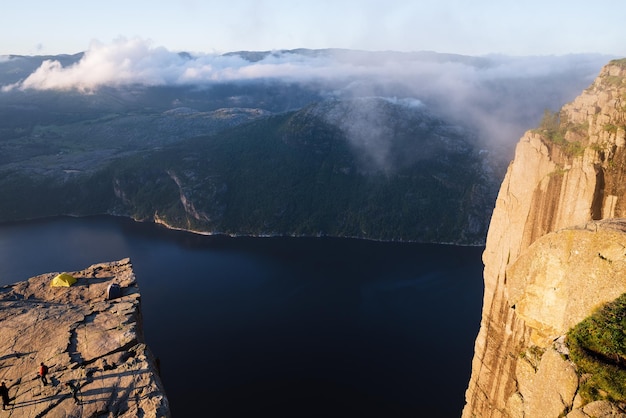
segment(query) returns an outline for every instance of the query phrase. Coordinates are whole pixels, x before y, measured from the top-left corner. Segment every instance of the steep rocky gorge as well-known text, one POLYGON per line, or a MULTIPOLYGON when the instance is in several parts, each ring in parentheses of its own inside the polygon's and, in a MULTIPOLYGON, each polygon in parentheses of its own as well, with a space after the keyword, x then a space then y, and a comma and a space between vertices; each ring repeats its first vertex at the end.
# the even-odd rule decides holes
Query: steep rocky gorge
POLYGON ((477 339, 463 417, 591 417, 626 416, 624 405, 606 400, 587 402, 579 395, 580 374, 569 357, 565 333, 602 304, 613 300, 626 291, 626 219, 626 82, 626 60, 615 60, 606 65, 590 87, 557 114, 547 115, 538 129, 526 132, 520 141, 499 192, 488 233, 483 259, 485 288, 481 326, 477 339))

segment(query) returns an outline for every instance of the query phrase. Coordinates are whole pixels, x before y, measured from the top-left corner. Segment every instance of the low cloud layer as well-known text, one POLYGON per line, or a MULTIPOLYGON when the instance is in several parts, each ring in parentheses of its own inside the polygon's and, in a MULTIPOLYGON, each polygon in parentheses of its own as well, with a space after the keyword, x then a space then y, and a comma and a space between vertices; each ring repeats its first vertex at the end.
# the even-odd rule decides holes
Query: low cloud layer
MULTIPOLYGON (((369 52, 341 50, 309 51, 279 51, 268 53, 226 54, 189 54, 170 51, 141 39, 120 39, 111 44, 93 43, 78 62, 64 66, 54 59, 44 61, 37 69, 20 81, 1 87, 4 92, 19 90, 75 90, 88 93, 104 86, 121 87, 132 85, 157 86, 206 86, 218 83, 232 83, 259 80, 272 80, 291 83, 307 83, 319 89, 321 93, 337 98, 388 97, 405 105, 425 105, 449 118, 476 128, 480 136, 490 141, 514 141, 537 120, 546 108, 555 110, 572 99, 588 86, 601 69, 612 57, 597 55, 584 55, 529 57, 490 56, 474 57, 423 52, 419 53, 369 52)), ((366 119, 379 120, 373 113, 366 119)))
POLYGON ((203 54, 195 56, 173 52, 161 47, 152 47, 149 41, 138 39, 121 39, 112 44, 93 43, 79 62, 65 67, 57 60, 47 60, 35 71, 23 80, 11 85, 3 86, 4 91, 17 89, 58 90, 76 89, 87 93, 103 86, 143 85, 148 86, 179 85, 202 85, 211 83, 266 79, 274 79, 291 82, 336 79, 337 77, 358 76, 381 71, 369 69, 365 66, 337 62, 326 56, 317 57, 291 53, 269 53, 264 59, 254 62, 247 60, 236 54, 218 55, 203 54))
POLYGON ((567 70, 574 66, 588 66, 590 71, 597 71, 598 61, 606 62, 606 57, 585 55, 576 55, 561 57, 538 57, 516 58, 500 56, 475 58, 451 55, 422 53, 363 53, 356 51, 332 51, 316 54, 293 51, 271 53, 258 60, 250 61, 237 54, 215 55, 208 54, 198 55, 182 54, 159 47, 153 47, 149 41, 137 39, 120 39, 111 44, 93 43, 78 63, 65 67, 57 60, 47 60, 35 71, 23 80, 2 89, 75 89, 87 91, 103 86, 120 86, 138 84, 150 86, 169 85, 200 85, 208 83, 264 79, 274 79, 295 82, 347 80, 376 80, 383 83, 400 83, 415 87, 428 81, 431 86, 420 86, 439 89, 445 85, 450 90, 464 90, 476 83, 491 79, 500 79, 512 77, 535 78, 567 70))

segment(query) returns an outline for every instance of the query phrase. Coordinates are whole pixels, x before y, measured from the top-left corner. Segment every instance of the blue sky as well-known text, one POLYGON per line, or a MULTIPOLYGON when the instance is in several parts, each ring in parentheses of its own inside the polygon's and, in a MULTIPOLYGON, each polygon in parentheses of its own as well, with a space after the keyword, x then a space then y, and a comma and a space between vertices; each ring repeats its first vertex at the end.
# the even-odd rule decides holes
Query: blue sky
POLYGON ((104 0, 21 0, 2 5, 0 32, 0 55, 13 54, 30 55, 72 53, 88 50, 94 40, 106 44, 121 38, 139 38, 172 51, 218 53, 239 50, 267 50, 299 48, 348 48, 370 50, 420 51, 427 50, 474 55, 497 53, 513 55, 560 55, 574 53, 601 53, 626 57, 626 26, 623 21, 626 4, 622 0, 570 1, 520 0, 317 0, 311 1, 281 0, 104 0))

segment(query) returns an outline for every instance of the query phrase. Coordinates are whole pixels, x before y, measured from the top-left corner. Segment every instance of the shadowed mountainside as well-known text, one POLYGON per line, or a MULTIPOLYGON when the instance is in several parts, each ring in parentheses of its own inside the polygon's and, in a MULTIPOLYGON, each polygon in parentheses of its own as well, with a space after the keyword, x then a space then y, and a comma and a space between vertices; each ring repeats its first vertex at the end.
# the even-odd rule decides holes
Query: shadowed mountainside
MULTIPOLYGON (((317 78, 300 77, 210 81, 199 84, 105 85, 83 91, 79 88, 35 89, 19 84, 42 67, 61 75, 64 69, 76 69, 88 54, 52 57, 6 57, 0 61, 0 188, 3 198, 0 221, 67 215, 116 214, 206 233, 269 235, 332 235, 374 239, 469 244, 482 244, 499 184, 509 160, 515 133, 539 118, 541 110, 559 105, 589 77, 599 57, 587 56, 544 58, 474 57, 426 52, 416 53, 370 52, 328 49, 261 52, 241 51, 223 56, 239 65, 275 65, 291 62, 322 66, 317 78), (58 66, 43 65, 58 60, 58 66)), ((179 66, 198 65, 199 58, 182 52, 173 58, 179 66)))

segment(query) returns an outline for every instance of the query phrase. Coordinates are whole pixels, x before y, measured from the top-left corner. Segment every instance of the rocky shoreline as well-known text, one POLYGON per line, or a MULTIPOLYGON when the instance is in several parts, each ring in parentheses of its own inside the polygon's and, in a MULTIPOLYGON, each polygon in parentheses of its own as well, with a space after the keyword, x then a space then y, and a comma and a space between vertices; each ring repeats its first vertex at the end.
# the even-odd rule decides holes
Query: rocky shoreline
POLYGON ((21 282, 0 288, 0 326, 2 333, 0 340, 0 380, 7 384, 11 404, 6 407, 12 417, 97 416, 135 417, 139 416, 170 417, 169 404, 158 371, 158 362, 145 343, 142 330, 140 295, 130 258, 117 261, 93 265, 81 271, 67 272, 78 280, 71 287, 51 287, 50 282, 58 273, 46 273, 21 282), (40 362, 49 366, 48 384, 44 385, 38 374, 40 362), (115 282, 121 289, 120 297, 107 299, 107 288, 115 282), (78 388, 77 400, 74 400, 68 382, 78 388))

